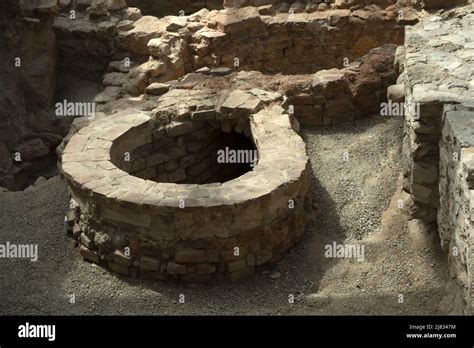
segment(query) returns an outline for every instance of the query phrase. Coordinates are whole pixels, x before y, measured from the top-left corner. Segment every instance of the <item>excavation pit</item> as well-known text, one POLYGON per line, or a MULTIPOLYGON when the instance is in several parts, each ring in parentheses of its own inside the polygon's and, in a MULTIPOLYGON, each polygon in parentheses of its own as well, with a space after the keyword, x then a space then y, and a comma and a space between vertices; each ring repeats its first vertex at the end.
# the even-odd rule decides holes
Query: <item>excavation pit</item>
POLYGON ((386 88, 397 78, 393 66, 394 44, 376 48, 388 42, 402 42, 403 28, 392 15, 370 14, 366 11, 335 10, 306 14, 260 14, 254 7, 200 13, 184 18, 171 17, 160 19, 149 16, 140 17, 117 31, 114 43, 116 50, 130 53, 138 60, 127 68, 121 60, 112 61, 104 78, 105 90, 96 97, 99 111, 111 116, 95 120, 72 137, 62 156, 63 173, 69 184, 73 201, 77 204, 70 222, 74 235, 80 241, 80 253, 86 259, 127 275, 193 282, 205 282, 226 278, 234 282, 254 273, 256 268, 276 262, 303 236, 305 221, 311 218, 310 175, 304 142, 297 133, 298 125, 325 126, 356 120, 377 110, 386 88))

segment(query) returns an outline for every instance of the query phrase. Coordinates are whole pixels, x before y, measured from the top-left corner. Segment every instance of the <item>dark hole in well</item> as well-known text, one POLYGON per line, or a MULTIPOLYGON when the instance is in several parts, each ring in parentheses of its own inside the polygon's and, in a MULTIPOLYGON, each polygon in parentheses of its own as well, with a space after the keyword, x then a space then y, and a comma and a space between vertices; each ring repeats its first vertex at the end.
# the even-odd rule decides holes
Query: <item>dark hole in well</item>
POLYGON ((226 131, 221 130, 221 123, 215 122, 194 122, 191 131, 181 135, 179 131, 154 131, 152 143, 145 144, 130 152, 129 160, 124 160, 124 153, 118 150, 124 148, 123 144, 116 146, 116 150, 113 149, 111 154, 112 162, 132 175, 144 179, 163 183, 196 184, 221 183, 235 179, 252 170, 258 161, 258 154, 252 138, 247 136, 249 127, 236 127, 232 130, 226 131), (241 132, 235 131, 239 128, 241 132))
POLYGON ((244 134, 233 131, 229 133, 221 132, 218 138, 216 155, 213 159, 213 162, 216 167, 216 174, 213 182, 225 182, 236 178, 252 170, 253 166, 255 166, 258 160, 256 148, 252 140, 244 134), (221 157, 227 157, 227 163, 220 163, 221 157))

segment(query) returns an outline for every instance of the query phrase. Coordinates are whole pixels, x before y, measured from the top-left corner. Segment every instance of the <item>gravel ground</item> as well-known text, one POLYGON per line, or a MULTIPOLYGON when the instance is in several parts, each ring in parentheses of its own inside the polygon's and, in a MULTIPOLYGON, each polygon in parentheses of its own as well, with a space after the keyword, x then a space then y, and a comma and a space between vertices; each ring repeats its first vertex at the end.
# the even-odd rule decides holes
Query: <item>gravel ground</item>
POLYGON ((307 231, 302 241, 273 268, 239 284, 195 285, 181 285, 147 281, 116 275, 81 259, 72 240, 65 235, 63 222, 68 200, 66 184, 56 177, 36 188, 23 192, 0 192, 0 243, 37 243, 39 247, 39 259, 36 263, 26 260, 0 259, 0 314, 106 314, 152 314, 156 315, 179 314, 420 314, 451 313, 453 298, 446 295, 445 287, 450 277, 445 257, 434 241, 421 246, 415 243, 406 228, 407 217, 394 205, 399 193, 397 186, 403 120, 374 118, 351 124, 327 128, 303 129, 303 136, 307 142, 313 170, 312 191, 320 212, 319 216, 307 226, 307 231), (333 259, 324 257, 324 245, 332 243, 359 243, 365 246, 365 262, 359 262, 352 259, 333 259), (180 294, 184 295, 185 303, 178 302, 180 294), (289 303, 288 299, 293 294, 296 303, 289 303), (75 303, 71 303, 70 294, 75 294, 75 303), (403 303, 399 303, 399 295, 403 295, 403 303), (343 158, 345 150, 349 156, 343 158))

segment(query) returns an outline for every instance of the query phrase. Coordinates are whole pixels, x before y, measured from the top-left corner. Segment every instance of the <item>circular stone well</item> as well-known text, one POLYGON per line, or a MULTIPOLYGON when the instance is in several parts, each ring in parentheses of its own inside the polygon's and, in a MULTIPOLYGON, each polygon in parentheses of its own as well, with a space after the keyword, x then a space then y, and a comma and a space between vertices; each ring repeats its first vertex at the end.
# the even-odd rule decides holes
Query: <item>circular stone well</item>
POLYGON ((292 127, 290 117, 279 104, 281 97, 276 93, 259 90, 246 92, 234 90, 207 100, 206 106, 195 105, 167 120, 158 113, 152 115, 134 110, 126 110, 108 117, 96 120, 73 136, 64 151, 62 162, 63 173, 70 187, 72 198, 77 203, 74 232, 81 242, 80 254, 90 261, 105 265, 122 274, 196 282, 225 278, 235 281, 253 274, 256 267, 276 261, 303 236, 306 212, 311 210, 309 165, 304 142, 292 127), (216 152, 224 149, 258 153, 258 159, 251 164, 219 163, 216 152))

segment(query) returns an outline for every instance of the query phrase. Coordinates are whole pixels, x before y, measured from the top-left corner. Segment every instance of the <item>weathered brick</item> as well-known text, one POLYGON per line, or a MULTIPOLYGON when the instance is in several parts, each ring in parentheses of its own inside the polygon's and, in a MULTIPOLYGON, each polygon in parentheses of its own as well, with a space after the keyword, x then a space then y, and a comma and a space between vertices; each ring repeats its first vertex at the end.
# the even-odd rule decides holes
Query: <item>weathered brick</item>
POLYGON ((210 264, 207 263, 203 264, 198 264, 196 267, 196 273, 199 274, 210 274, 216 272, 216 267, 214 264, 210 264))
POLYGON ((201 250, 193 249, 189 248, 185 248, 183 249, 177 250, 174 256, 174 260, 177 262, 182 263, 204 262, 206 259, 206 255, 205 251, 201 250))
POLYGON ((227 264, 227 268, 228 272, 235 272, 246 268, 246 259, 244 258, 238 260, 232 261, 227 264))
POLYGON ((218 262, 220 258, 220 254, 218 250, 207 250, 206 253, 206 260, 210 262, 218 262))
POLYGON ((192 273, 188 274, 185 274, 180 277, 180 279, 186 282, 197 283, 202 283, 209 282, 211 279, 211 275, 209 274, 197 274, 192 273))
POLYGON ((140 262, 139 267, 144 270, 154 271, 158 271, 160 268, 160 261, 159 259, 147 256, 142 256, 140 260, 140 262))
POLYGON ((255 255, 256 257, 256 265, 260 265, 268 261, 272 258, 272 251, 270 250, 261 250, 255 255))
POLYGON ((227 278, 232 282, 237 282, 249 277, 254 274, 254 269, 253 267, 249 267, 235 272, 229 273, 227 274, 227 278))
POLYGON ((186 266, 170 261, 167 265, 167 272, 170 274, 176 275, 177 274, 186 274, 186 266))
POLYGON ((192 132, 193 128, 192 122, 187 121, 185 122, 174 122, 168 126, 166 127, 168 135, 168 136, 173 137, 175 137, 183 135, 192 132))
POLYGON ((169 181, 174 183, 182 181, 186 179, 186 172, 183 170, 185 169, 179 169, 175 171, 174 172, 168 173, 168 179, 169 181))
POLYGON ((196 111, 192 113, 191 118, 194 121, 199 121, 215 119, 216 117, 216 110, 214 109, 210 110, 208 110, 196 111))
POLYGON ((128 275, 130 274, 130 267, 126 265, 119 263, 111 261, 108 264, 111 270, 118 273, 128 275))
POLYGON ((124 265, 129 266, 132 264, 132 260, 130 256, 126 256, 123 252, 119 250, 115 250, 114 255, 114 262, 124 265))
POLYGON ((80 255, 85 259, 94 263, 99 263, 99 257, 96 252, 90 250, 84 246, 81 246, 80 249, 80 255))

